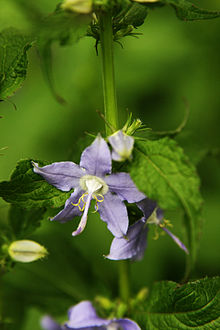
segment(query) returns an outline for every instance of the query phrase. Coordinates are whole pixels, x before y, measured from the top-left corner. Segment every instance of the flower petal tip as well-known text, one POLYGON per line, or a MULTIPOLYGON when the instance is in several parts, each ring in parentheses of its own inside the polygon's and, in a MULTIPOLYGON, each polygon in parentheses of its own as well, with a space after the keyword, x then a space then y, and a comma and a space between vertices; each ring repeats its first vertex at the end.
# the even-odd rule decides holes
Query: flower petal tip
POLYGON ((187 255, 189 255, 189 250, 184 246, 183 250, 184 250, 187 255))
POLYGON ((82 232, 82 228, 80 226, 76 231, 72 232, 72 236, 74 236, 74 237, 78 235, 82 232))

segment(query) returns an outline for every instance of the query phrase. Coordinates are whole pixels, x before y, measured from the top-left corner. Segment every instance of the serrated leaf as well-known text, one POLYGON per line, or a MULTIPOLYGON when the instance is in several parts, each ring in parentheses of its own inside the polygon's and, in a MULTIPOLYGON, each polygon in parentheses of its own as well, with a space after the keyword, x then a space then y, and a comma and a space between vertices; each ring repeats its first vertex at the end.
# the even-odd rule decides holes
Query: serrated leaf
POLYGON ((0 34, 0 100, 3 100, 12 95, 21 85, 24 81, 26 77, 28 61, 27 58, 27 51, 31 46, 29 38, 23 35, 21 32, 14 28, 10 28, 3 30, 0 34))
MULTIPOLYGON (((5 181, 0 183, 0 195, 5 201, 26 209, 34 208, 53 207, 57 208, 63 206, 66 200, 71 194, 60 191, 53 186, 49 184, 39 175, 33 172, 33 167, 30 160, 22 160, 18 162, 16 169, 12 173, 10 181, 5 181)), ((46 165, 47 163, 43 162, 39 162, 40 165, 46 165)))
POLYGON ((205 330, 212 329, 218 329, 220 326, 220 295, 219 291, 220 287, 220 280, 218 276, 213 278, 206 278, 188 283, 184 285, 180 285, 174 282, 160 282, 155 284, 151 292, 149 299, 145 308, 145 316, 143 311, 142 316, 138 315, 136 317, 141 319, 141 323, 145 324, 145 329, 153 330, 160 329, 178 329, 182 330, 193 329, 205 330), (144 316, 146 321, 144 323, 144 316))
POLYGON ((38 228, 46 210, 45 208, 34 209, 28 210, 12 205, 10 209, 9 216, 9 226, 16 238, 16 239, 20 239, 26 237, 31 234, 38 228))
POLYGON ((182 20, 188 21, 209 19, 220 17, 220 11, 212 11, 210 10, 202 9, 198 7, 192 3, 186 0, 165 0, 165 4, 166 3, 170 5, 175 9, 177 17, 182 20))
POLYGON ((184 211, 186 221, 186 226, 188 233, 190 252, 189 260, 191 265, 195 262, 196 252, 196 246, 198 239, 201 223, 201 209, 202 199, 199 191, 200 181, 195 168, 189 161, 187 157, 175 141, 166 137, 162 139, 154 141, 149 140, 140 142, 136 142, 133 154, 133 159, 132 163, 129 167, 129 171, 131 176, 138 188, 146 194, 150 198, 157 201, 160 207, 165 210, 180 208, 184 211))
POLYGON ((210 19, 220 17, 220 11, 214 11, 210 10, 202 9, 198 7, 191 2, 187 0, 162 0, 155 2, 149 3, 146 1, 142 0, 136 0, 144 6, 149 7, 159 7, 165 5, 171 5, 175 10, 177 17, 182 20, 187 21, 199 20, 210 19))

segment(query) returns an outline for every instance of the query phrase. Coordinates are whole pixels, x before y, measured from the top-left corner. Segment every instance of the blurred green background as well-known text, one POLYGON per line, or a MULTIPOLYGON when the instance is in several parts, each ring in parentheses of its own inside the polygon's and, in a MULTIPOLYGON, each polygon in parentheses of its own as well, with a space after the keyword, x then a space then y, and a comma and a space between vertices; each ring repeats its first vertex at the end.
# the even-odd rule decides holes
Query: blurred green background
MULTIPOLYGON (((182 22, 177 19, 172 8, 164 8, 151 11, 145 23, 138 31, 144 34, 138 38, 127 37, 122 41, 124 48, 115 43, 115 61, 118 102, 121 115, 121 125, 126 118, 128 110, 150 127, 157 131, 175 129, 184 117, 184 107, 183 98, 186 98, 191 110, 187 126, 177 139, 193 162, 199 161, 201 155, 206 155, 198 164, 198 171, 201 177, 201 188, 204 199, 204 224, 197 265, 194 278, 217 275, 219 271, 219 212, 220 196, 219 192, 220 180, 219 160, 220 122, 220 64, 220 19, 197 22, 182 22)), ((85 38, 73 46, 60 48, 56 43, 53 47, 53 64, 55 85, 57 90, 69 103, 63 107, 55 101, 44 79, 40 66, 40 61, 34 46, 29 52, 29 68, 27 78, 23 86, 10 100, 16 104, 17 110, 8 102, 0 102, 0 115, 4 116, 0 121, 0 147, 8 146, 0 160, 0 180, 7 180, 19 159, 29 158, 53 161, 71 160, 77 151, 77 141, 88 132, 104 132, 104 124, 95 111, 103 109, 100 57, 96 55, 93 39, 85 38)), ((35 234, 27 238, 36 240, 47 247, 50 253, 47 259, 26 265, 17 264, 13 271, 4 277, 4 298, 3 303, 7 316, 16 320, 16 330, 40 330, 39 319, 44 313, 49 313, 61 320, 66 319, 65 312, 69 306, 83 299, 92 299, 97 295, 107 295, 114 298, 117 294, 117 263, 106 260, 102 256, 108 253, 112 237, 105 225, 97 216, 91 214, 85 233, 75 238, 70 237, 75 221, 66 224, 52 223, 45 219, 35 234)), ((180 280, 184 267, 184 255, 166 235, 156 241, 152 240, 153 232, 149 236, 148 248, 143 261, 131 265, 132 292, 137 292, 142 286, 150 286, 154 280, 180 280)), ((12 26, 23 29, 30 30, 31 24, 22 1, 1 0, 0 29, 12 26)), ((36 2, 32 0, 27 5, 34 6, 43 16, 53 11, 58 1, 50 0, 36 2)), ((180 214, 174 212, 168 215, 174 225, 173 232, 184 239, 180 214)), ((193 1, 203 8, 220 10, 219 0, 193 1)), ((7 221, 8 204, 0 200, 0 219, 2 223, 7 221)))

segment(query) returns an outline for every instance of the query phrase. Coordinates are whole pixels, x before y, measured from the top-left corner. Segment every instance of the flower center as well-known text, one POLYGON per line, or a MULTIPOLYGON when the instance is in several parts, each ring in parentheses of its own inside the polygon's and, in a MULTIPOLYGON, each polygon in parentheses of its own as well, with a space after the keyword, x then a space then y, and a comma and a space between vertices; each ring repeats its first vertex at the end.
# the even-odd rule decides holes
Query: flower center
POLYGON ((70 203, 74 206, 77 206, 82 213, 83 211, 83 214, 80 222, 76 231, 73 232, 72 235, 75 236, 82 232, 84 230, 87 220, 88 211, 90 206, 91 200, 95 199, 96 202, 95 207, 95 212, 98 211, 98 203, 102 203, 104 200, 104 196, 108 191, 108 186, 105 182, 105 181, 98 177, 91 175, 86 175, 80 178, 80 185, 81 189, 85 191, 79 199, 77 203, 70 203))
POLYGON ((100 178, 96 176, 90 175, 86 175, 80 178, 80 186, 82 189, 83 190, 89 194, 92 194, 93 196, 100 195, 105 195, 108 191, 108 186, 103 179, 100 178))

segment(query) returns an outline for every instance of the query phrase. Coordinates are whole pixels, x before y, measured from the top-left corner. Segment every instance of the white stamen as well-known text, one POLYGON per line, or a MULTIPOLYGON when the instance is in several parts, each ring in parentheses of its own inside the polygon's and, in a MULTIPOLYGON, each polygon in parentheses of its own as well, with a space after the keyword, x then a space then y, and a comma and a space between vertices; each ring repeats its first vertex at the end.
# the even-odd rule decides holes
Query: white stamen
POLYGON ((87 198, 86 205, 84 210, 83 215, 79 224, 76 230, 72 234, 72 236, 76 236, 81 233, 84 229, 86 225, 87 221, 87 217, 89 208, 91 201, 92 197, 92 193, 90 193, 87 198))

